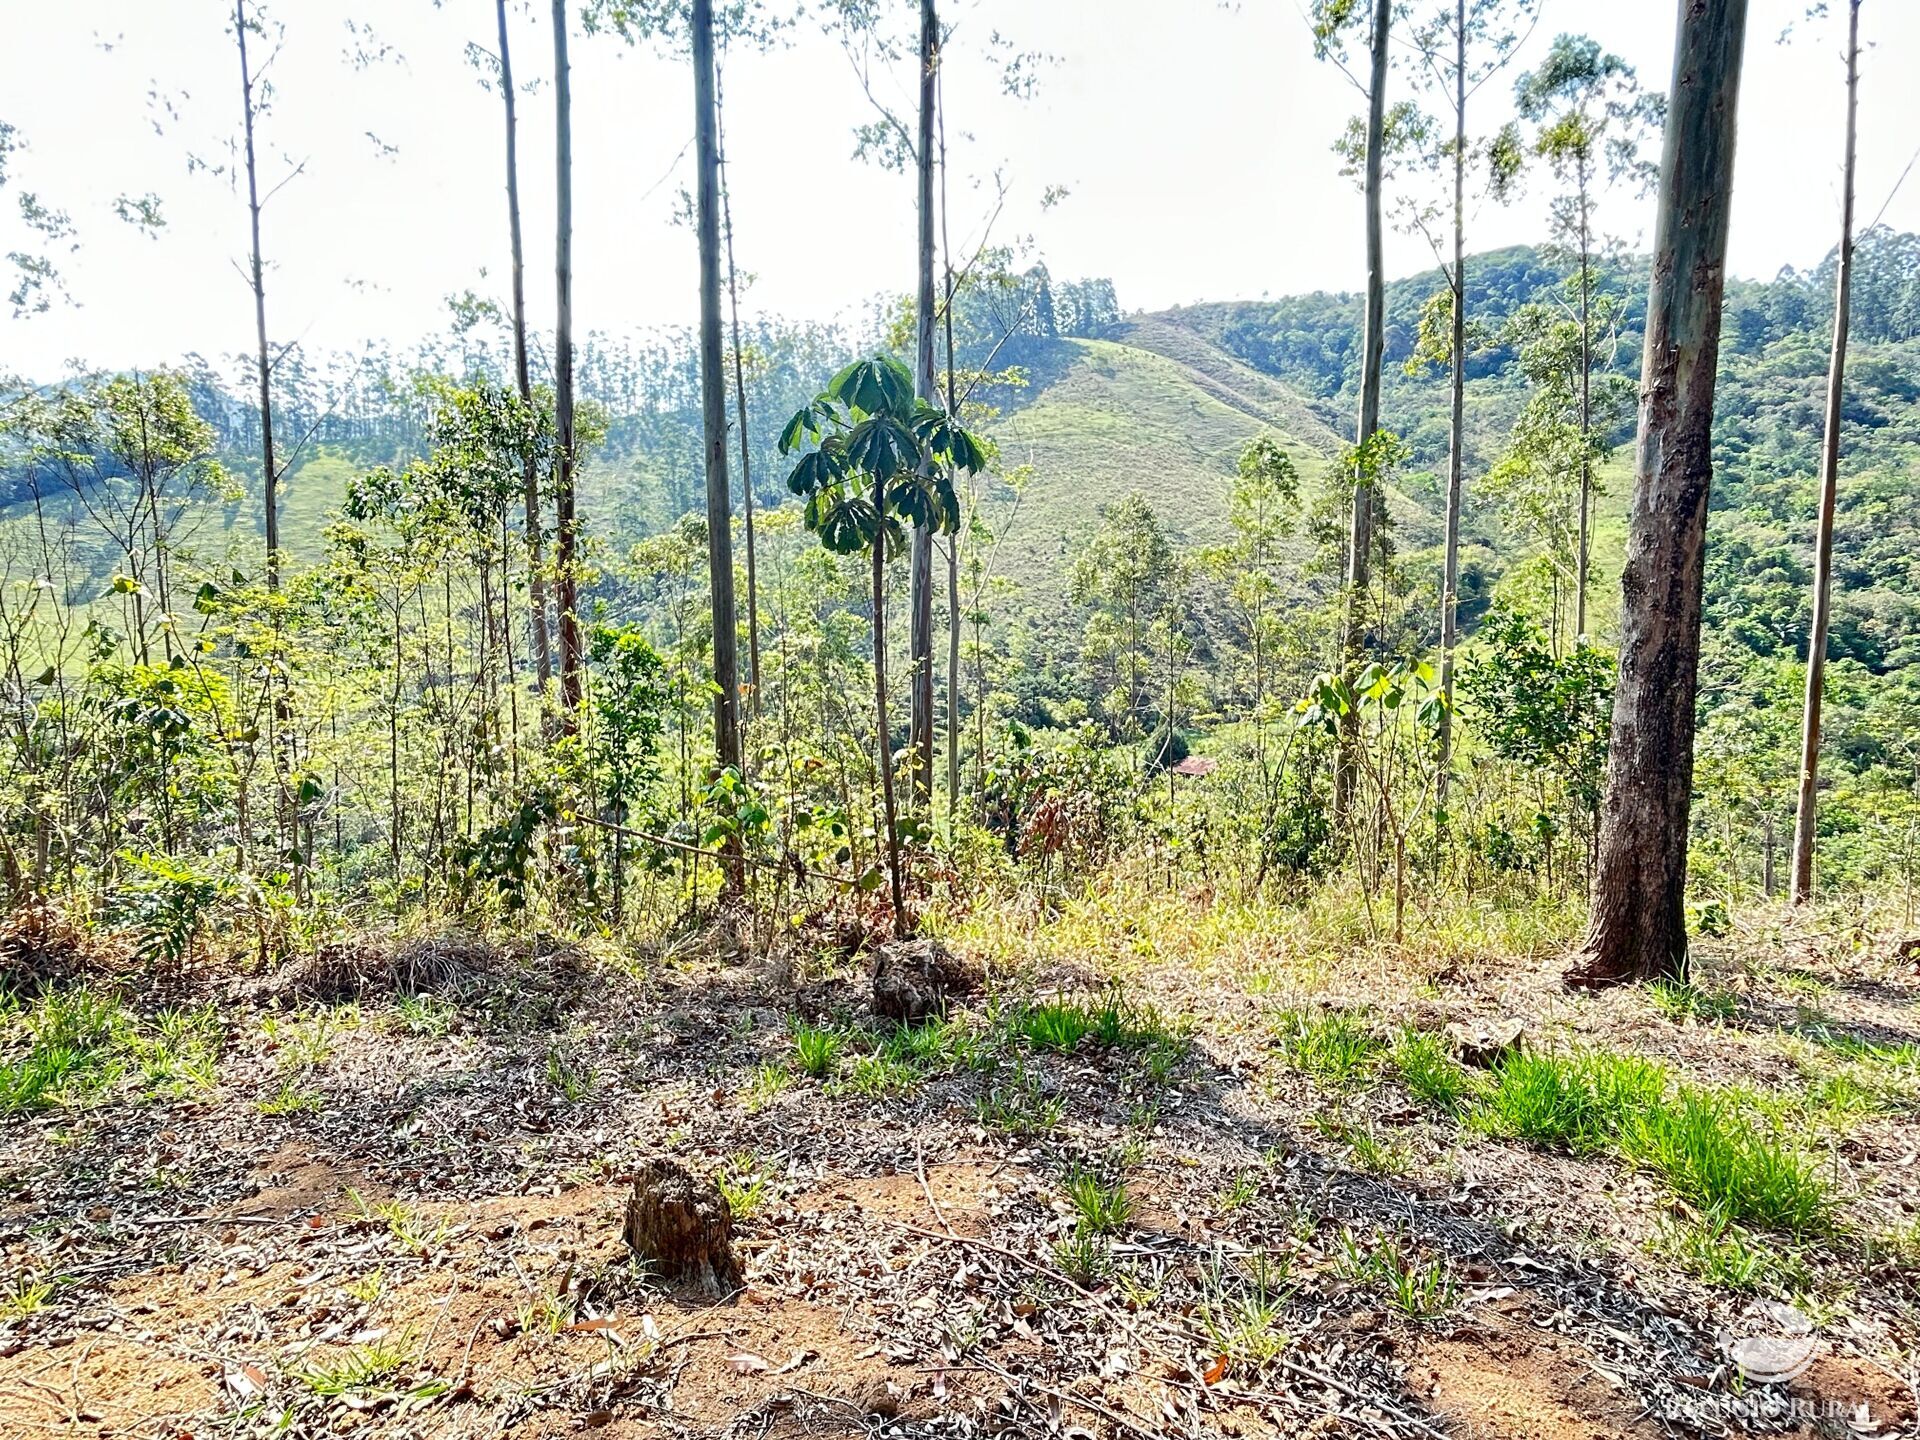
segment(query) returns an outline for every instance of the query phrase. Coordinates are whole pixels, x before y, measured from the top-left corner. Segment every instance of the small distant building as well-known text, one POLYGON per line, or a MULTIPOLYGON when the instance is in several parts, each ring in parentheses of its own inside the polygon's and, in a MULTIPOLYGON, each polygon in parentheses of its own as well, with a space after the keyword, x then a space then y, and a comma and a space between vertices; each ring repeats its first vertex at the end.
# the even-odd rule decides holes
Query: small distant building
POLYGON ((1219 760, 1197 756, 1188 756, 1172 767, 1172 773, 1179 776, 1193 778, 1203 777, 1212 773, 1219 767, 1219 760))

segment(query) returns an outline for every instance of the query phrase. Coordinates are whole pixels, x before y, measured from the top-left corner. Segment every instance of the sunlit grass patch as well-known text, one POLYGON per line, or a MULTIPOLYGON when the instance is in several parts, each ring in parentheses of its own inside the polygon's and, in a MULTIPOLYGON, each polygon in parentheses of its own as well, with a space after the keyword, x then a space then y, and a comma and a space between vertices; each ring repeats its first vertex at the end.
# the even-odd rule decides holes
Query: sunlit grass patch
POLYGON ((1361 1019, 1339 1011, 1311 1012, 1290 1009, 1274 1019, 1279 1046, 1290 1064, 1330 1088, 1344 1090, 1358 1087, 1372 1078, 1386 1046, 1361 1019))
POLYGON ((1476 1092, 1473 1075, 1453 1058, 1442 1038, 1432 1032, 1408 1028, 1396 1039, 1390 1059, 1407 1091, 1429 1108, 1456 1115, 1476 1092))
POLYGON ((1078 1223, 1101 1235, 1122 1230, 1133 1215, 1133 1203, 1123 1179, 1106 1180, 1094 1171, 1076 1164, 1069 1168, 1063 1182, 1063 1189, 1078 1218, 1078 1223))
POLYGON ((795 1066, 804 1074, 816 1079, 825 1079, 833 1073, 839 1056, 846 1043, 845 1032, 834 1026, 818 1027, 796 1017, 792 1023, 792 1032, 795 1066))
POLYGON ((1732 1221, 1799 1234, 1822 1229, 1829 1216, 1832 1197, 1809 1159, 1789 1148, 1754 1115, 1725 1096, 1689 1087, 1679 1090, 1670 1102, 1653 1105, 1634 1115, 1622 1131, 1620 1148, 1625 1157, 1660 1174, 1679 1195, 1732 1221))
POLYGON ((1660 1103, 1668 1082, 1665 1070, 1654 1061, 1597 1051, 1563 1055, 1519 1051, 1503 1060, 1471 1118, 1477 1127, 1499 1135, 1582 1152, 1598 1150, 1612 1142, 1636 1114, 1660 1103))

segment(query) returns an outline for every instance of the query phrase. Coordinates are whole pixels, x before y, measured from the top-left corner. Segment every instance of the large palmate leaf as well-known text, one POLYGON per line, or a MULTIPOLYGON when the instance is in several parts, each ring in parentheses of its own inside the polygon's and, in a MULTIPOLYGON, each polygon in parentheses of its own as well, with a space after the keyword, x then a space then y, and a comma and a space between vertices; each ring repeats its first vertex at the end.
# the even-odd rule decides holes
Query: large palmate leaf
POLYGON ((885 481, 918 468, 921 458, 920 446, 912 432, 891 414, 879 413, 862 420, 847 437, 845 451, 847 461, 869 475, 885 481))
POLYGON ((808 527, 817 533, 826 548, 838 554, 853 554, 869 546, 879 529, 881 518, 872 503, 864 497, 850 495, 835 502, 817 494, 808 504, 805 517, 808 527))
POLYGON ((820 440, 823 425, 833 419, 832 405, 824 395, 795 412, 781 432, 778 445, 781 454, 788 454, 805 442, 820 440))
POLYGON ((915 433, 937 459, 976 474, 984 467, 986 457, 983 449, 970 433, 961 427, 945 411, 923 404, 916 413, 913 426, 915 433))
POLYGON ((827 396, 866 416, 892 415, 901 418, 912 416, 914 402, 912 376, 901 363, 888 356, 877 356, 854 362, 835 375, 828 388, 827 396))
POLYGON ((795 495, 811 495, 830 488, 845 477, 846 467, 835 448, 829 447, 807 452, 795 465, 787 480, 788 489, 795 495))
POLYGON ((959 504, 951 480, 943 473, 902 476, 888 492, 888 506, 891 512, 917 526, 924 526, 946 534, 956 533, 959 521, 959 504))

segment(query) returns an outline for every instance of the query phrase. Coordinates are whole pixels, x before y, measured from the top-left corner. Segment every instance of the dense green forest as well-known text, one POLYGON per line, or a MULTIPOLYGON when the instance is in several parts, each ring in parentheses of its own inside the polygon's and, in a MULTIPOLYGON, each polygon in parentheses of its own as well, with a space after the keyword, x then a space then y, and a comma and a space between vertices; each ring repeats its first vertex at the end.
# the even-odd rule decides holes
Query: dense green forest
MULTIPOLYGON (((1590 38, 1541 27, 1547 0, 1312 0, 1296 57, 1336 74, 1360 109, 1314 162, 1354 182, 1365 288, 1293 295, 1276 239, 1274 298, 1131 310, 1121 277, 1055 275, 1043 237, 1000 234, 1004 175, 947 215, 949 69, 1021 105, 1057 60, 938 5, 614 0, 441 7, 497 115, 486 226, 505 265, 448 299, 438 332, 334 353, 284 333, 267 212, 307 164, 285 151, 277 63, 317 32, 240 0, 223 22, 180 18, 234 72, 233 135, 186 167, 226 182, 253 326, 225 351, 0 379, 0 1435, 423 1435, 1272 1437, 1347 1433, 1401 1440, 1912 1432, 1920 1309, 1920 236, 1854 216, 1862 0, 1794 21, 1845 33, 1844 203, 1831 250, 1762 280, 1727 274, 1747 0, 1681 0, 1669 89, 1590 38), (853 158, 889 177, 915 250, 879 260, 818 155, 790 176, 788 222, 840 233, 866 308, 841 322, 768 313, 736 264, 730 49, 863 99, 853 158), (624 328, 576 302, 574 91, 584 45, 690 89, 689 182, 666 240, 700 262, 684 327, 624 328), (1476 215, 1537 192, 1538 243, 1475 250, 1476 215), (1431 246, 1433 269, 1388 275, 1388 225, 1431 246), (519 148, 533 105, 553 121, 551 153, 519 148), (1614 233, 1642 200, 1654 223, 1634 245, 1614 233)), ((28 138, 0 120, 14 325, 62 323, 77 227, 14 174, 28 138)), ((353 15, 340 62, 358 76, 403 58, 353 15)), ((157 235, 168 198, 153 191, 105 207, 157 235)))

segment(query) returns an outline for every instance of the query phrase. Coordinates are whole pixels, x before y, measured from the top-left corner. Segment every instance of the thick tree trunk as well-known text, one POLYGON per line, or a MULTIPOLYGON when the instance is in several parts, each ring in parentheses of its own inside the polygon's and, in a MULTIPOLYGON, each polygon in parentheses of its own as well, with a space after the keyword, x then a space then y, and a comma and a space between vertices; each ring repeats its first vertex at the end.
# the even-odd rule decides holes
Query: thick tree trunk
POLYGON ((1792 858, 1791 899, 1797 905, 1806 903, 1812 896, 1819 755, 1821 736, 1824 674, 1831 610, 1833 533, 1836 507, 1844 374, 1850 319, 1850 294, 1853 262, 1857 110, 1859 0, 1849 0, 1847 111, 1844 142, 1842 230, 1838 255, 1833 336, 1828 378, 1821 463, 1821 495, 1817 526, 1813 619, 1809 642, 1803 719, 1802 750, 1792 858))
MULTIPOLYGON (((916 395, 929 403, 939 403, 935 376, 934 193, 934 160, 938 30, 935 0, 921 0, 919 115, 917 145, 918 217, 916 317, 916 395)), ((934 746, 932 624, 933 553, 931 528, 920 524, 913 529, 910 558, 910 746, 914 804, 925 805, 932 794, 934 746)))
POLYGON ((1445 515, 1440 678, 1443 703, 1439 726, 1436 774, 1436 827, 1446 825, 1453 731, 1454 654, 1457 632, 1459 542, 1463 493, 1464 388, 1465 373, 1465 228, 1467 0, 1456 0, 1455 93, 1455 146, 1453 156, 1453 260, 1451 280, 1452 311, 1450 333, 1451 363, 1451 398, 1449 460, 1445 515))
POLYGON ((724 231, 733 359, 733 377, 742 473, 742 490, 748 609, 749 677, 752 715, 757 721, 761 712, 763 679, 761 669, 758 609, 755 516, 741 332, 739 316, 737 271, 735 266, 729 192, 725 179, 724 100, 719 68, 715 67, 715 129, 719 149, 721 213, 724 231))
POLYGON ((247 24, 245 0, 236 0, 236 31, 243 84, 244 147, 251 239, 250 278, 255 304, 258 386, 262 436, 263 486, 267 584, 270 592, 278 590, 281 562, 278 516, 278 478, 274 449, 271 392, 271 367, 264 293, 264 269, 261 239, 261 205, 258 186, 254 122, 256 110, 254 83, 247 50, 247 24))
POLYGON ((558 458, 556 482, 556 589, 560 642, 560 672, 563 725, 570 732, 577 727, 582 694, 582 648, 578 606, 577 516, 575 491, 573 343, 572 338, 572 200, 570 82, 566 0, 553 0, 552 16, 555 64, 556 143, 556 286, 555 403, 558 458))
MULTIPOLYGON (((1371 62, 1364 184, 1367 275, 1356 448, 1363 451, 1379 428, 1384 332, 1383 164, 1389 31, 1393 0, 1376 0, 1370 39, 1371 62)), ((1373 479, 1364 460, 1357 462, 1351 510, 1343 644, 1344 671, 1351 683, 1368 643, 1369 586, 1375 500, 1373 479)), ((1355 780, 1355 748, 1358 744, 1357 709, 1343 719, 1336 765, 1334 807, 1336 814, 1344 817, 1351 804, 1355 780)))
POLYGON ((1746 0, 1681 0, 1647 317, 1635 479, 1622 584, 1621 644, 1590 925, 1582 964, 1568 979, 1593 985, 1684 974, 1687 952, 1685 894, 1706 522, 1711 480, 1711 436, 1735 145, 1737 105, 1747 11, 1746 0))
MULTIPOLYGON (((506 0, 496 0, 500 77, 505 116, 506 183, 511 254, 511 294, 515 380, 519 396, 531 415, 532 397, 528 351, 524 273, 524 255, 518 182, 516 98, 512 70, 506 0)), ((551 645, 547 612, 547 589, 543 555, 543 530, 536 459, 530 448, 524 459, 522 483, 529 582, 529 624, 539 686, 544 705, 552 677, 551 645)))
MULTIPOLYGON (((720 766, 740 770, 739 692, 736 651, 738 622, 734 596, 727 424, 727 392, 721 324, 720 283, 719 171, 712 33, 712 0, 691 0, 691 39, 695 83, 697 175, 696 202, 700 279, 700 353, 714 677, 715 752, 720 766)), ((728 891, 737 894, 743 888, 744 872, 739 837, 730 835, 725 844, 728 891)))

